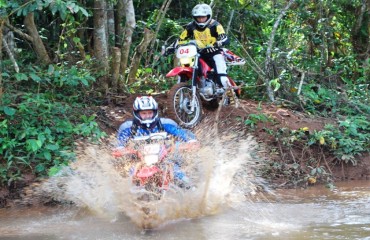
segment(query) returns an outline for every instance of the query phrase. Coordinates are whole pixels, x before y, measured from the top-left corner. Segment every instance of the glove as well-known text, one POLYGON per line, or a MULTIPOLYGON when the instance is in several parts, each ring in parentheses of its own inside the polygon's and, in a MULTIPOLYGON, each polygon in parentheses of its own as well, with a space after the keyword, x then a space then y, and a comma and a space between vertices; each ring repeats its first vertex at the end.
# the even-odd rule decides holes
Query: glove
POLYGON ((186 144, 186 148, 185 146, 184 150, 188 150, 188 151, 200 149, 200 142, 196 141, 198 140, 193 139, 191 140, 190 140, 185 143, 186 144))
POLYGON ((217 41, 214 43, 214 47, 221 48, 222 46, 222 42, 221 41, 217 41))
POLYGON ((117 149, 112 152, 112 156, 116 158, 121 157, 124 155, 123 152, 117 149))
POLYGON ((170 55, 168 54, 173 54, 175 51, 175 47, 174 49, 171 45, 170 47, 168 47, 165 49, 163 54, 161 55, 166 56, 170 55))
POLYGON ((206 53, 213 53, 217 51, 217 50, 219 50, 214 47, 209 47, 204 49, 206 53))

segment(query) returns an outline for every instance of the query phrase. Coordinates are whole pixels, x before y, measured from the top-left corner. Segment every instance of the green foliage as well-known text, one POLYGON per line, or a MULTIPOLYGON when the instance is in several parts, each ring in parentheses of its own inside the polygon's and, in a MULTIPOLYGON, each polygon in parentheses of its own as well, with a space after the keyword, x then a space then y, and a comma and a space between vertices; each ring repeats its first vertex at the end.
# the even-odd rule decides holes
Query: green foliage
POLYGON ((175 84, 175 80, 173 79, 169 79, 162 76, 158 77, 154 75, 151 74, 151 69, 147 69, 147 71, 140 70, 139 73, 142 74, 140 79, 142 80, 136 81, 131 85, 129 86, 132 93, 138 92, 150 94, 155 93, 159 93, 167 91, 175 84))
POLYGON ((270 162, 264 170, 265 177, 283 177, 290 180, 288 182, 295 185, 300 184, 314 183, 319 180, 325 183, 330 187, 332 186, 332 178, 326 166, 320 166, 321 159, 326 157, 323 155, 329 153, 339 162, 349 163, 356 165, 358 160, 358 156, 366 152, 370 152, 370 123, 365 116, 352 116, 338 122, 337 126, 329 124, 325 126, 323 130, 310 132, 307 127, 296 130, 291 130, 287 128, 283 128, 276 130, 265 131, 274 137, 279 146, 280 152, 283 158, 287 155, 291 157, 289 161, 287 160, 281 163, 270 162), (292 151, 295 149, 302 149, 302 153, 297 156, 292 151), (298 158, 303 155, 306 159, 310 155, 310 161, 303 161, 298 158))
POLYGON ((0 184, 9 184, 13 181, 22 178, 23 173, 31 171, 41 176, 46 175, 51 167, 62 166, 75 159, 74 144, 77 139, 83 138, 95 141, 106 135, 101 132, 96 122, 93 113, 87 110, 83 103, 84 99, 83 91, 89 86, 94 79, 87 71, 75 67, 67 68, 51 65, 48 69, 33 67, 24 68, 24 73, 3 74, 5 90, 1 100, 0 111, 0 154, 1 158, 0 171, 0 184))
POLYGON ((272 118, 262 113, 258 114, 249 114, 247 119, 244 122, 244 124, 248 126, 252 129, 254 129, 257 125, 257 124, 262 122, 263 123, 268 122, 268 121, 272 122, 272 118))
POLYGON ((320 144, 328 147, 334 154, 338 159, 346 163, 350 162, 354 165, 358 164, 357 163, 357 156, 370 151, 370 124, 368 120, 363 116, 353 116, 355 117, 350 117, 343 121, 339 121, 338 127, 331 125, 326 125, 324 130, 316 132, 312 135, 308 142, 310 144, 320 144))
POLYGON ((25 16, 29 13, 39 11, 44 9, 48 10, 54 15, 58 13, 61 19, 64 20, 66 19, 68 15, 72 15, 74 14, 83 16, 88 17, 89 15, 85 8, 80 6, 77 1, 60 1, 42 0, 40 1, 30 1, 23 5, 19 2, 15 1, 10 1, 6 4, 3 3, 4 6, 16 12, 16 16, 25 16))
POLYGON ((330 124, 326 125, 324 129, 320 131, 314 131, 310 134, 307 128, 296 130, 292 130, 287 136, 289 137, 280 137, 281 140, 286 143, 288 142, 292 143, 296 141, 303 141, 307 147, 313 146, 314 145, 327 147, 337 158, 337 159, 346 163, 351 162, 355 165, 357 164, 357 156, 370 151, 370 124, 367 118, 363 116, 354 116, 342 121, 338 121, 338 127, 330 124), (287 142, 283 139, 289 140, 287 142))
MULTIPOLYGON (((159 32, 158 38, 163 40, 167 40, 170 39, 170 41, 174 41, 176 40, 176 39, 180 34, 183 30, 183 28, 179 23, 178 21, 170 20, 172 19, 165 18, 162 24, 160 34, 159 32)), ((168 42, 170 43, 172 42, 168 42)))

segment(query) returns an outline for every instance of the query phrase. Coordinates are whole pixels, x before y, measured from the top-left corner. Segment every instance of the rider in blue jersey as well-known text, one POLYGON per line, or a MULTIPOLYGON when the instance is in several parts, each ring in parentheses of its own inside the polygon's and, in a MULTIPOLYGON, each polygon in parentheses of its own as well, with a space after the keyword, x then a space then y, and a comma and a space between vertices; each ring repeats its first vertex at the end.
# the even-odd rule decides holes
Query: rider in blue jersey
MULTIPOLYGON (((133 104, 133 114, 134 118, 126 121, 122 123, 118 131, 118 144, 120 147, 124 147, 130 139, 139 136, 143 136, 148 135, 151 133, 162 132, 164 131, 173 136, 179 141, 184 142, 197 142, 195 135, 190 131, 179 127, 176 122, 168 118, 162 118, 158 117, 158 105, 154 98, 150 96, 142 96, 136 98, 133 104)), ((175 178, 182 181, 185 185, 188 183, 188 179, 180 168, 180 165, 177 161, 174 166, 174 172, 175 178)))
POLYGON ((141 136, 148 135, 151 133, 162 132, 164 131, 173 136, 178 140, 184 142, 189 142, 196 141, 195 135, 191 131, 180 128, 176 122, 170 119, 166 118, 162 118, 158 117, 158 105, 154 98, 150 96, 142 96, 135 99, 133 106, 133 114, 134 118, 126 121, 122 123, 118 131, 118 142, 119 146, 125 146, 129 139, 137 136, 141 136))

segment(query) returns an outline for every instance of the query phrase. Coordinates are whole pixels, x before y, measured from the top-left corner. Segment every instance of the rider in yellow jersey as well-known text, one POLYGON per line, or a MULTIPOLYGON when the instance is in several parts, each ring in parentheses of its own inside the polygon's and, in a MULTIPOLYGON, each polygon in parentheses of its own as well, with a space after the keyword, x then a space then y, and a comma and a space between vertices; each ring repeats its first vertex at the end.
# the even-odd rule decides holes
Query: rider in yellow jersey
POLYGON ((178 41, 168 48, 170 51, 179 43, 189 40, 196 40, 198 45, 202 49, 200 52, 200 57, 204 60, 215 70, 217 78, 216 79, 216 83, 223 87, 225 89, 231 86, 231 85, 227 77, 226 68, 226 63, 224 58, 222 54, 222 50, 221 48, 229 43, 229 39, 226 34, 221 24, 217 21, 212 18, 212 10, 210 6, 206 4, 198 4, 193 8, 192 13, 192 17, 195 19, 187 25, 184 30, 181 34, 178 41))

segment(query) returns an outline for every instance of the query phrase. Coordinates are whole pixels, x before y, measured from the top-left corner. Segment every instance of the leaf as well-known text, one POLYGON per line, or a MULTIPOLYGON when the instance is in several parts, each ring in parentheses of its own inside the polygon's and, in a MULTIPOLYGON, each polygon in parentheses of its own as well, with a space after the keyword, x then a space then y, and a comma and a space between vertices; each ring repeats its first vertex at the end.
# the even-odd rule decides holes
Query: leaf
POLYGON ((48 68, 47 72, 49 75, 53 75, 52 74, 54 71, 54 66, 53 65, 49 65, 48 68))
POLYGON ((88 86, 88 81, 86 79, 82 78, 81 79, 81 83, 86 86, 88 86))
POLYGON ((80 42, 80 38, 76 37, 73 37, 73 42, 76 43, 80 43, 81 41, 80 42))
POLYGON ((17 80, 20 81, 24 80, 28 80, 28 78, 26 74, 22 73, 17 73, 14 75, 17 80))
POLYGON ((28 145, 29 148, 34 152, 35 152, 39 149, 41 148, 42 144, 40 140, 32 139, 30 139, 26 141, 28 145))
POLYGON ((58 172, 59 174, 59 170, 60 171, 62 167, 60 166, 54 166, 50 168, 48 174, 50 176, 55 176, 58 172))
POLYGON ((0 0, 0 6, 1 8, 6 6, 6 4, 5 0, 0 0))
POLYGON ((31 73, 30 75, 31 79, 35 81, 36 82, 40 82, 41 80, 41 78, 37 75, 35 73, 31 73))
POLYGON ((88 17, 89 15, 87 11, 83 8, 78 9, 81 11, 84 16, 88 17))
POLYGON ((15 114, 16 110, 16 109, 6 106, 4 108, 4 113, 9 116, 13 116, 15 114))
POLYGON ((26 132, 24 131, 19 135, 18 139, 23 140, 21 139, 25 138, 26 134, 26 132))
POLYGON ((316 177, 310 177, 306 180, 311 184, 317 183, 316 182, 316 177))
POLYGON ((51 144, 47 144, 46 146, 46 150, 47 149, 54 151, 60 148, 59 147, 58 145, 51 144))
POLYGON ((325 144, 325 140, 323 136, 321 136, 319 140, 320 144, 323 145, 325 144))
POLYGON ((36 169, 36 172, 41 172, 45 170, 45 166, 42 164, 38 164, 35 169, 36 169))
POLYGON ((44 151, 43 154, 45 158, 45 159, 50 161, 51 159, 51 153, 48 151, 44 151))
POLYGON ((274 79, 270 81, 270 85, 274 87, 273 91, 275 92, 279 89, 281 85, 280 86, 279 79, 277 78, 275 79, 274 79))
POLYGON ((1 74, 3 77, 9 77, 11 76, 7 73, 5 72, 1 74))

